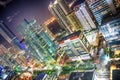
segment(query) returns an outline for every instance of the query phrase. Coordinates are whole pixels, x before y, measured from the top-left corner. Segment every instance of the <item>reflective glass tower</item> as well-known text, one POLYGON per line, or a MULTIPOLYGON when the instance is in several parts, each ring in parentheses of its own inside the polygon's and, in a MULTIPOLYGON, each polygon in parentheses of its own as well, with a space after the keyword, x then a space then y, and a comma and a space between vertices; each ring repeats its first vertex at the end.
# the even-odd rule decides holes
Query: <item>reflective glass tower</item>
POLYGON ((118 49, 119 51, 120 47, 120 18, 116 19, 116 17, 114 20, 106 22, 106 23, 100 26, 99 27, 99 28, 102 33, 104 37, 107 42, 112 48, 114 50, 118 49))
POLYGON ((6 48, 5 48, 4 44, 2 45, 1 43, 0 48, 0 60, 2 65, 11 67, 12 69, 13 67, 13 66, 17 64, 17 63, 11 56, 15 57, 14 56, 14 53, 12 53, 6 48))
POLYGON ((22 35, 23 37, 24 35, 25 41, 25 42, 28 48, 36 59, 38 59, 42 61, 49 60, 53 57, 51 56, 54 56, 57 50, 57 45, 53 42, 52 41, 49 37, 44 31, 42 27, 35 21, 37 20, 31 20, 29 23, 25 18, 24 22, 18 27, 20 28, 19 31, 22 35))
POLYGON ((97 21, 99 25, 101 25, 103 18, 108 15, 111 15, 116 13, 116 10, 112 0, 86 0, 86 1, 88 4, 91 10, 97 21))

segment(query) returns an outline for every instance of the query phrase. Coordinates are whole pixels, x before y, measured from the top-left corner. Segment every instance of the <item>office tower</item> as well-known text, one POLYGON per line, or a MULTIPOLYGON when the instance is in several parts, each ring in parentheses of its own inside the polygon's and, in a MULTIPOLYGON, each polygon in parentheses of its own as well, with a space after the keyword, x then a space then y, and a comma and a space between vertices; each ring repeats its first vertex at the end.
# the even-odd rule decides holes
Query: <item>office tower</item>
POLYGON ((4 22, 0 21, 0 33, 4 38, 5 39, 17 49, 22 50, 22 48, 20 44, 20 42, 16 36, 9 28, 4 22))
POLYGON ((10 48, 11 46, 11 45, 0 33, 0 44, 1 44, 6 48, 10 48))
POLYGON ((0 47, 0 57, 2 61, 1 64, 8 66, 12 68, 15 64, 16 63, 12 61, 10 61, 14 59, 9 60, 11 59, 9 58, 14 54, 10 52, 9 51, 5 46, 1 44, 0 47))
POLYGON ((72 33, 71 26, 67 18, 66 19, 66 15, 68 11, 66 9, 62 9, 65 8, 63 7, 68 5, 64 4, 62 6, 61 2, 62 4, 62 1, 64 2, 64 0, 57 1, 59 0, 57 0, 53 3, 52 2, 50 3, 48 8, 50 12, 51 12, 53 16, 55 16, 58 21, 58 22, 61 26, 62 27, 69 33, 72 33))
POLYGON ((97 24, 95 19, 88 6, 86 3, 87 2, 82 3, 74 9, 77 9, 75 10, 75 14, 79 20, 82 25, 84 29, 85 30, 89 30, 97 28, 97 24))
POLYGON ((104 17, 105 19, 105 16, 112 15, 112 14, 116 14, 116 10, 112 0, 86 0, 86 1, 88 4, 91 10, 97 21, 100 26, 104 17))
POLYGON ((71 10, 68 5, 69 4, 66 4, 65 0, 56 0, 64 12, 66 16, 68 14, 72 11, 71 10))
POLYGON ((57 21, 55 17, 52 17, 46 21, 42 24, 43 28, 48 35, 49 35, 52 40, 54 40, 63 36, 66 35, 66 30, 65 32, 64 28, 61 27, 57 21))
POLYGON ((111 17, 107 19, 109 20, 104 21, 103 25, 99 26, 99 28, 103 35, 108 44, 110 45, 113 50, 117 50, 118 49, 119 51, 120 47, 120 18, 118 18, 118 16, 115 18, 111 17))
POLYGON ((62 50, 66 53, 65 54, 69 56, 72 60, 72 61, 77 60, 84 60, 91 59, 89 54, 88 54, 90 50, 90 45, 86 38, 83 34, 83 32, 79 31, 76 32, 71 34, 67 36, 63 37, 59 43, 59 46, 61 49, 62 50))
POLYGON ((35 21, 37 20, 32 20, 28 22, 25 18, 24 21, 24 22, 20 24, 19 29, 18 27, 18 31, 22 34, 20 35, 24 36, 25 42, 28 48, 35 58, 40 60, 41 61, 49 60, 52 59, 52 55, 53 57, 56 53, 57 49, 57 45, 53 42, 52 41, 49 37, 44 31, 42 27, 35 21))
POLYGON ((4 45, 0 44, 0 54, 4 53, 4 51, 5 53, 7 49, 6 48, 4 45))
POLYGON ((75 14, 76 13, 72 12, 70 13, 66 16, 72 27, 71 28, 73 32, 80 30, 83 30, 83 27, 79 21, 79 20, 75 14))

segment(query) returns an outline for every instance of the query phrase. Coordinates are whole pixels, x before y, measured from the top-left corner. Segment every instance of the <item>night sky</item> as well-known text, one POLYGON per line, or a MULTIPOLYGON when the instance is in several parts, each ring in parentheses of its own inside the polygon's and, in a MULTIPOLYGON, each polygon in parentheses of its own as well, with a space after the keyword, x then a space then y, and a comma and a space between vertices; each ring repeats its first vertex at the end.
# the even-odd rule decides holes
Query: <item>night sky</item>
MULTIPOLYGON (((8 1, 10 2, 6 5, 2 6, 0 6, 0 20, 3 20, 14 33, 18 36, 19 36, 19 33, 17 31, 17 27, 23 20, 25 18, 28 20, 30 20, 34 18, 35 19, 36 19, 39 24, 43 23, 43 22, 49 18, 50 18, 51 15, 48 9, 48 5, 50 4, 50 1, 54 2, 54 0, 1 0, 0 1, 1 4, 1 1, 8 1)), ((67 2, 71 2, 73 0, 66 0, 67 2)), ((84 0, 80 0, 78 1, 82 1, 84 0)))

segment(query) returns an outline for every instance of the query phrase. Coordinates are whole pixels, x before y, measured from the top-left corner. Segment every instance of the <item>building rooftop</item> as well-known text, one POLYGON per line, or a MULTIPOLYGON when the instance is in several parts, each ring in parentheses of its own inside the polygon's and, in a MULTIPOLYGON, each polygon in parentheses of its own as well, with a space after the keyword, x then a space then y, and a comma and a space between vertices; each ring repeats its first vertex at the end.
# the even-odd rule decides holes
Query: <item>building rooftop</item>
POLYGON ((113 22, 112 21, 120 18, 120 14, 116 14, 118 15, 113 15, 109 16, 111 15, 105 17, 104 19, 103 17, 102 24, 103 25, 104 25, 109 22, 113 22))
POLYGON ((75 36, 79 36, 81 32, 82 31, 79 31, 75 32, 66 36, 60 39, 62 40, 59 41, 63 41, 71 38, 75 36))

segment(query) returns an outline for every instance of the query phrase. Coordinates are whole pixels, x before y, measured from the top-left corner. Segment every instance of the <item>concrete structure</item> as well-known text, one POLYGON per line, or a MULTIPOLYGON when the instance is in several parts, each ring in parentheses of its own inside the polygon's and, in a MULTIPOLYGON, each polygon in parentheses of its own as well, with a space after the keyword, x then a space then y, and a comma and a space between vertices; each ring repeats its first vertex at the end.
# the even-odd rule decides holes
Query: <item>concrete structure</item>
POLYGON ((89 43, 86 38, 81 31, 77 31, 77 32, 71 34, 65 37, 63 37, 59 43, 59 47, 61 47, 61 48, 65 53, 67 55, 74 61, 75 60, 82 60, 91 59, 89 54, 88 54, 90 50, 90 46, 89 43))
POLYGON ((97 28, 97 24, 95 19, 88 6, 86 3, 87 2, 85 2, 81 4, 75 8, 76 10, 75 9, 75 14, 79 20, 82 25, 84 29, 85 30, 89 30, 97 28))
POLYGON ((65 1, 66 0, 56 0, 64 12, 66 16, 68 14, 72 11, 71 10, 68 5, 65 1))
POLYGON ((75 14, 73 13, 75 12, 72 12, 70 13, 66 16, 71 25, 71 28, 73 32, 80 30, 83 30, 83 27, 79 21, 79 20, 75 14))
POLYGON ((58 22, 61 26, 62 27, 69 33, 72 33, 71 27, 69 22, 66 17, 66 14, 70 13, 69 12, 69 7, 68 9, 67 4, 65 4, 64 0, 55 0, 55 1, 53 4, 52 2, 50 3, 48 8, 50 12, 51 12, 53 16, 55 16, 58 21, 58 22))

